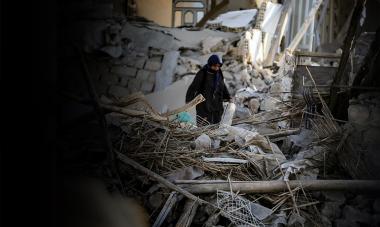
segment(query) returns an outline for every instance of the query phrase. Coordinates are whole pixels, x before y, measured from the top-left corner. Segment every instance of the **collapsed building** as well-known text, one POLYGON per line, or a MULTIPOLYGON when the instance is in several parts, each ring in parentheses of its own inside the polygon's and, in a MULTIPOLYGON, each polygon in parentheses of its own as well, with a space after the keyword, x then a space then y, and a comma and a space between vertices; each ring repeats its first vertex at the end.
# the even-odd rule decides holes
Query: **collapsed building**
MULTIPOLYGON (((150 226, 380 226, 380 200, 375 192, 379 190, 377 138, 380 122, 378 64, 379 38, 376 11, 380 7, 377 1, 308 0, 262 1, 224 1, 119 1, 70 5, 76 22, 62 28, 60 66, 59 72, 62 76, 62 102, 66 106, 61 118, 62 134, 61 146, 64 171, 74 175, 79 172, 86 176, 102 179, 111 192, 119 192, 122 196, 135 198, 148 212, 150 226), (196 121, 195 106, 204 100, 200 95, 190 103, 185 103, 186 91, 198 70, 204 65, 211 54, 217 54, 223 61, 222 69, 227 87, 236 100, 234 104, 226 104, 221 123, 216 125, 196 121)), ((64 23, 72 19, 63 17, 64 23)))

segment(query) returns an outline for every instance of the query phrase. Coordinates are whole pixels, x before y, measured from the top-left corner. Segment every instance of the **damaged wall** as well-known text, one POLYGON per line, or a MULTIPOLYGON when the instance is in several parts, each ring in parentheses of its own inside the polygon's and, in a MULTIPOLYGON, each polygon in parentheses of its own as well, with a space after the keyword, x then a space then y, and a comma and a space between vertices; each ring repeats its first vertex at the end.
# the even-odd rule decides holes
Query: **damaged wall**
POLYGON ((136 0, 137 8, 137 15, 143 17, 156 23, 162 26, 171 27, 172 25, 172 0, 136 0))

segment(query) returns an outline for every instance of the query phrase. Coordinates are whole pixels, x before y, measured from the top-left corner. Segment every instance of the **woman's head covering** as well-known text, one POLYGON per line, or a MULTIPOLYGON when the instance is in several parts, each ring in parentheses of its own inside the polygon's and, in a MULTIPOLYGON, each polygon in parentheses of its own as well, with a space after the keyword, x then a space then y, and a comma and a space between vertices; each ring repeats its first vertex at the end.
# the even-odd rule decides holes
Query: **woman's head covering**
POLYGON ((218 56, 214 54, 210 56, 207 63, 209 66, 216 64, 219 64, 221 67, 223 63, 222 62, 218 56))

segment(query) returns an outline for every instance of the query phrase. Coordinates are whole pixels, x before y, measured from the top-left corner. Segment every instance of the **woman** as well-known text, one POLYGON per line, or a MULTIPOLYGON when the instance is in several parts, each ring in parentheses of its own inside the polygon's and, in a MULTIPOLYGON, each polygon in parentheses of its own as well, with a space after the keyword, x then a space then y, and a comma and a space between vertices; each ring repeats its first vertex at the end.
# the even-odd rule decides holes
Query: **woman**
POLYGON ((221 69, 222 63, 217 55, 213 55, 209 57, 208 62, 196 75, 192 83, 188 89, 186 95, 186 103, 190 102, 193 99, 199 94, 202 94, 205 99, 205 101, 201 103, 196 106, 197 118, 198 125, 200 121, 199 117, 207 121, 212 124, 215 124, 220 122, 223 111, 223 101, 228 101, 232 102, 230 95, 226 87, 224 82, 224 78, 221 69))

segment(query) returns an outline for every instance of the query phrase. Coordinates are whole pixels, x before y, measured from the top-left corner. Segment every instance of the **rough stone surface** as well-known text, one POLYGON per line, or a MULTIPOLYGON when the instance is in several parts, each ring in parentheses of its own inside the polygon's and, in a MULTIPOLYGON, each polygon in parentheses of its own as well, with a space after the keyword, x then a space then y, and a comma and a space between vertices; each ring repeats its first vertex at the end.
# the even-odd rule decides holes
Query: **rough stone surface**
POLYGON ((259 107, 260 107, 260 103, 259 99, 258 99, 252 98, 254 99, 249 100, 249 107, 252 113, 258 113, 259 107))
POLYGON ((368 214, 357 209, 352 206, 346 205, 348 206, 345 206, 342 212, 343 212, 343 216, 345 219, 346 220, 354 222, 358 222, 367 224, 369 225, 371 221, 371 216, 368 214))
POLYGON ((100 79, 101 83, 108 85, 114 85, 119 83, 119 76, 113 73, 107 73, 103 75, 102 74, 100 79))
POLYGON ((126 77, 122 77, 120 80, 120 85, 124 87, 127 87, 129 79, 126 77))
POLYGON ((206 39, 202 40, 202 52, 205 54, 213 52, 219 48, 223 46, 223 38, 221 37, 207 37, 206 39))
POLYGON ((109 93, 111 96, 120 97, 124 97, 129 95, 131 93, 126 88, 119 86, 111 86, 109 89, 109 93))
POLYGON ((144 68, 148 70, 155 71, 161 70, 160 69, 161 67, 161 63, 160 62, 148 60, 145 64, 145 67, 144 68))
POLYGON ((356 125, 365 126, 368 124, 369 124, 369 115, 370 117, 369 108, 365 105, 361 104, 357 104, 355 105, 350 105, 348 109, 348 120, 356 125))
POLYGON ((156 73, 152 72, 149 76, 148 81, 154 83, 155 83, 155 79, 156 73))
POLYGON ((233 80, 234 77, 233 76, 229 71, 223 71, 223 75, 226 80, 233 80))
POLYGON ((182 65, 177 65, 175 69, 175 74, 180 75, 182 75, 188 72, 186 67, 182 65))
POLYGON ((128 90, 132 92, 131 93, 137 92, 140 91, 141 87, 141 80, 134 78, 132 79, 128 82, 128 90))
POLYGON ((135 67, 139 69, 143 69, 145 64, 146 60, 145 58, 138 58, 135 63, 135 67))
POLYGON ((260 109, 261 110, 266 111, 270 111, 278 109, 277 106, 278 101, 277 103, 277 101, 271 98, 266 98, 261 102, 260 109))
POLYGON ((137 74, 136 78, 143 81, 146 80, 148 80, 149 77, 152 72, 147 70, 139 70, 137 73, 137 74))
POLYGON ((115 66, 111 68, 111 72, 117 74, 121 76, 134 77, 136 76, 136 70, 137 72, 136 68, 129 67, 123 66, 115 66))
POLYGON ((252 78, 251 80, 253 85, 256 87, 257 91, 262 92, 266 92, 268 88, 268 87, 263 80, 255 78, 252 78))

